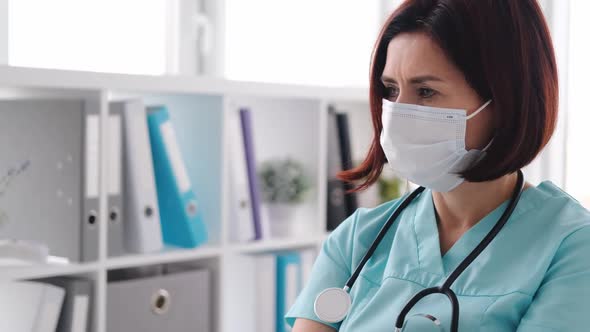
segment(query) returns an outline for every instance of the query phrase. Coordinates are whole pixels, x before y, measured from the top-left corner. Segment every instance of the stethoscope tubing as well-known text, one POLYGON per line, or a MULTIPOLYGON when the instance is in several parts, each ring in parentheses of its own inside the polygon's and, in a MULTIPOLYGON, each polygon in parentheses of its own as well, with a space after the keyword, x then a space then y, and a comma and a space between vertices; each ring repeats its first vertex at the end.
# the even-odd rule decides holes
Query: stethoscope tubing
MULTIPOLYGON (((459 319, 459 303, 456 295, 450 287, 475 259, 479 256, 498 234, 512 214, 521 196, 524 185, 524 177, 522 171, 518 169, 518 174, 517 183, 514 188, 509 204, 498 221, 490 231, 476 247, 453 271, 445 281, 442 286, 433 287, 422 290, 413 296, 406 304, 396 319, 395 331, 401 331, 405 318, 411 309, 424 297, 437 293, 446 295, 452 305, 451 332, 457 332, 459 319)), ((344 289, 347 293, 352 288, 364 266, 373 254, 389 229, 405 208, 419 195, 426 189, 423 187, 419 187, 410 194, 396 209, 392 215, 380 230, 376 238, 347 282, 344 289)))
POLYGON ((426 189, 423 187, 419 187, 410 194, 396 209, 392 215, 384 225, 379 232, 376 238, 367 252, 364 256, 352 275, 348 280, 345 287, 345 290, 349 290, 353 285, 356 281, 363 267, 373 254, 376 249, 386 234, 389 229, 404 209, 421 193, 426 189))

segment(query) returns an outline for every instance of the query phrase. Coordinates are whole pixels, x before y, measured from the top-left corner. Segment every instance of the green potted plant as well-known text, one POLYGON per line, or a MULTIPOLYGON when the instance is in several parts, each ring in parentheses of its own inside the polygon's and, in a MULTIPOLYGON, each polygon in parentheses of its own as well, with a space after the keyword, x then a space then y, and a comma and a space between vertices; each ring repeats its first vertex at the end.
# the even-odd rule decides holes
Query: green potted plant
POLYGON ((405 187, 406 183, 402 180, 396 177, 389 178, 387 177, 379 177, 378 183, 380 203, 384 203, 391 200, 396 199, 402 196, 404 187, 405 187))
POLYGON ((258 175, 260 184, 262 200, 269 214, 271 232, 272 236, 279 237, 283 237, 292 234, 292 228, 290 225, 292 216, 298 205, 304 201, 310 188, 310 182, 309 177, 303 165, 299 162, 290 158, 274 159, 264 162, 260 165, 258 175))
POLYGON ((395 175, 389 167, 385 167, 377 183, 378 187, 378 191, 380 203, 384 203, 391 200, 401 197, 408 188, 408 183, 406 180, 402 179, 395 175))

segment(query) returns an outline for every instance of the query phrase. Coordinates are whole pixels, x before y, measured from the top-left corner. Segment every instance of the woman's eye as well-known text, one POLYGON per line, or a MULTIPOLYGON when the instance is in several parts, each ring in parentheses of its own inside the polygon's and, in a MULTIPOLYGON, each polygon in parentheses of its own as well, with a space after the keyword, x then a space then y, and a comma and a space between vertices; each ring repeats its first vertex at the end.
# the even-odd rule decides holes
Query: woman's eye
POLYGON ((419 88, 418 93, 418 95, 422 98, 429 98, 435 95, 436 93, 436 91, 432 89, 428 88, 419 88))
POLYGON ((390 87, 385 87, 385 95, 388 99, 392 99, 394 100, 398 97, 399 93, 399 89, 397 87, 389 86, 390 87))

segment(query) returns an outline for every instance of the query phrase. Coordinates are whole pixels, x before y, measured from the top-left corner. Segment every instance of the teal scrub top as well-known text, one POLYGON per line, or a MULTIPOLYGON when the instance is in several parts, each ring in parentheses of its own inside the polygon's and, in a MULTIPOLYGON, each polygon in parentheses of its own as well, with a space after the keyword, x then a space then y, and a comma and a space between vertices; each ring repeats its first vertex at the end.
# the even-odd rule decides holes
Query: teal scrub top
MULTIPOLYGON (((590 213, 573 198, 547 180, 538 186, 525 189, 512 215, 498 235, 471 265, 460 275, 451 288, 456 294, 460 303, 459 331, 470 332, 476 331, 497 332, 502 331, 535 332, 590 331, 590 213)), ((407 207, 393 225, 363 269, 351 290, 352 306, 348 315, 341 323, 327 324, 342 332, 393 332, 398 314, 412 295, 426 288, 442 285, 445 279, 480 242, 496 223, 509 203, 504 202, 462 235, 456 243, 441 257, 438 231, 431 191, 427 189, 407 207)), ((323 244, 308 281, 285 317, 287 323, 292 327, 297 317, 321 322, 314 312, 314 300, 322 290, 332 287, 343 287, 387 220, 404 198, 385 203, 375 208, 360 208, 333 231, 323 244)), ((451 304, 444 295, 434 294, 423 299, 412 309, 407 317, 417 314, 431 314, 440 320, 445 331, 450 331, 451 304)), ((431 331, 418 328, 413 331, 431 331)))

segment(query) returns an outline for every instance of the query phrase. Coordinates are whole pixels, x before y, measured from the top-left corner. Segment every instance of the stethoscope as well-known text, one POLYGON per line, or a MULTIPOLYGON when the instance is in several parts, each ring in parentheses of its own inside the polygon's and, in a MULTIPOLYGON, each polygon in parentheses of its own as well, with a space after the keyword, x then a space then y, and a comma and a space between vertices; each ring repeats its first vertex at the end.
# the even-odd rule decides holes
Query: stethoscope
MULTIPOLYGON (((492 229, 477 246, 458 266, 449 276, 442 285, 422 290, 413 296, 406 304, 398 316, 395 325, 395 332, 402 332, 406 327, 406 317, 410 310, 422 299, 433 294, 442 294, 447 296, 452 306, 451 332, 457 332, 459 320, 459 303, 456 295, 450 287, 456 280, 490 243, 500 231, 512 214, 520 198, 524 184, 522 171, 518 169, 518 178, 509 203, 503 214, 492 229)), ((327 323, 336 323, 342 321, 348 313, 352 304, 352 300, 349 292, 359 275, 363 267, 372 255, 392 224, 406 207, 420 194, 424 191, 425 187, 419 187, 410 194, 399 206, 381 229, 373 243, 347 282, 344 288, 327 288, 316 297, 314 304, 314 311, 318 318, 327 323)), ((440 331, 444 331, 439 320, 434 316, 426 314, 413 315, 421 320, 426 319, 429 325, 437 326, 440 331)))

